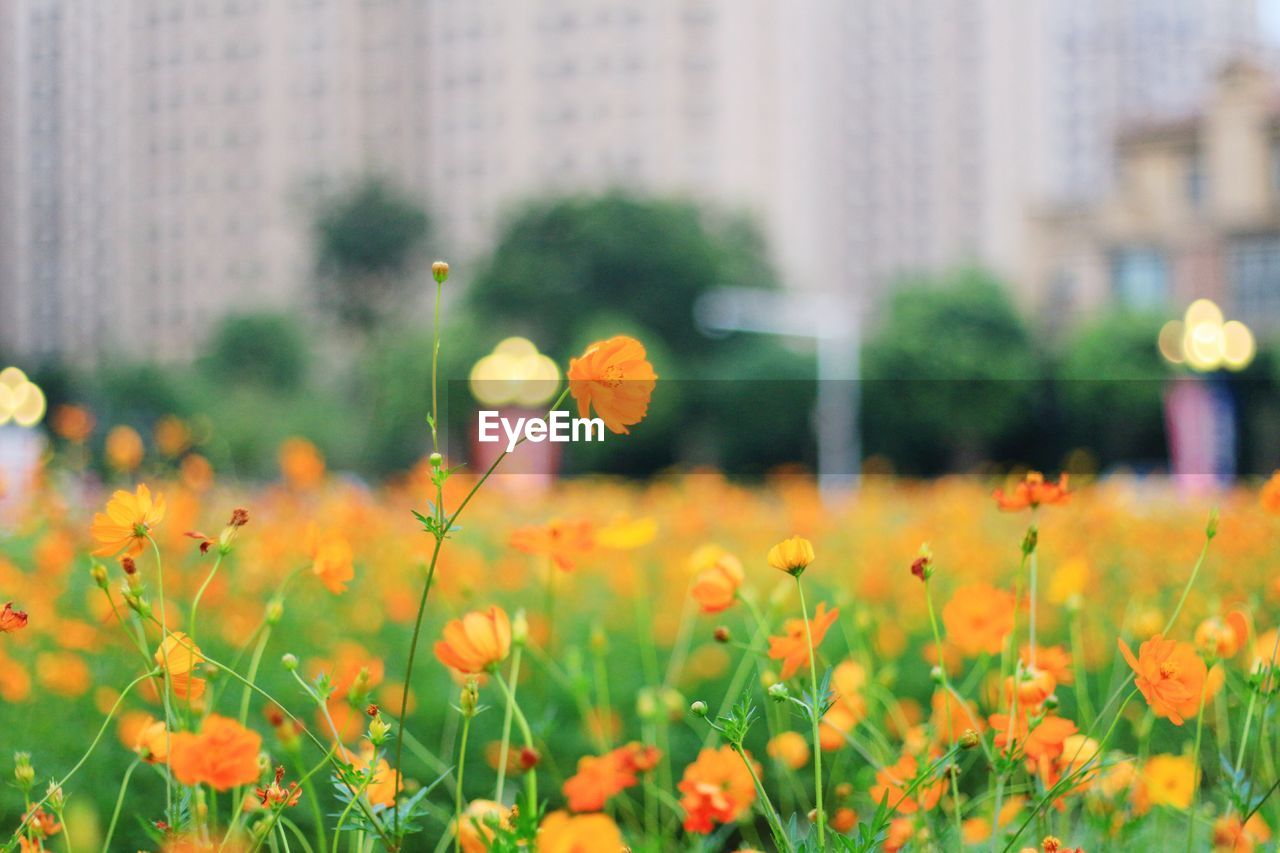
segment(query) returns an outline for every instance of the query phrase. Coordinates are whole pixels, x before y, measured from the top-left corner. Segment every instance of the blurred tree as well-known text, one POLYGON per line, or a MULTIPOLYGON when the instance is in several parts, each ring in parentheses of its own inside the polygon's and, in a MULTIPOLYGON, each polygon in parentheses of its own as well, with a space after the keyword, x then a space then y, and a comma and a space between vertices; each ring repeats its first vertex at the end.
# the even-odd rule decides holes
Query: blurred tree
POLYGON ((663 345, 678 357, 706 354, 715 344, 696 329, 692 308, 699 295, 715 286, 732 285, 772 288, 778 283, 766 260, 765 242, 748 220, 712 216, 690 202, 641 198, 618 191, 600 196, 537 200, 519 211, 502 229, 493 252, 467 293, 471 310, 511 333, 520 332, 534 339, 540 348, 563 359, 581 342, 580 330, 597 314, 617 314, 661 337, 663 345))
POLYGON ((220 321, 206 345, 204 354, 198 360, 199 369, 210 379, 232 385, 252 384, 278 391, 291 392, 301 387, 306 378, 310 353, 306 336, 299 324, 288 315, 263 313, 229 315, 220 321))
POLYGON ((1029 333, 1001 284, 980 270, 962 270, 938 281, 906 281, 894 288, 883 323, 865 346, 863 359, 865 452, 887 455, 901 472, 928 475, 955 468, 966 469, 1009 452, 1026 462, 1025 450, 1016 446, 1017 436, 1035 420, 1044 369, 1029 333))
POLYGON ((1121 462, 1162 464, 1166 454, 1163 397, 1170 370, 1160 355, 1156 343, 1162 320, 1158 316, 1106 312, 1079 329, 1069 341, 1054 383, 1062 408, 1068 446, 1089 450, 1103 466, 1121 462))
POLYGON ((414 258, 425 242, 429 231, 429 217, 415 200, 379 179, 371 177, 323 203, 314 223, 321 303, 343 325, 365 335, 387 316, 408 284, 414 258))

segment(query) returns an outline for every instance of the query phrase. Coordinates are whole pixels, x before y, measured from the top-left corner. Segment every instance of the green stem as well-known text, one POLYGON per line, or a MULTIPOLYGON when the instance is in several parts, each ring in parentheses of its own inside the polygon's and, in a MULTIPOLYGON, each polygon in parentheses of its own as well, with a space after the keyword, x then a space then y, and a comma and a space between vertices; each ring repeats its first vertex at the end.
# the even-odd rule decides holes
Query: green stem
POLYGON ((826 817, 824 809, 822 766, 822 751, 820 739, 820 722, 822 697, 819 696, 820 687, 817 675, 816 656, 809 617, 800 575, 796 573, 795 577, 804 623, 809 654, 809 666, 812 685, 811 712, 816 810, 816 823, 819 849, 825 849, 825 829, 826 817))
POLYGON ((123 801, 132 775, 140 763, 140 759, 135 759, 127 768, 122 778, 118 794, 102 847, 102 853, 108 853, 114 833, 122 808, 123 801))
POLYGON ((196 641, 197 617, 199 605, 208 587, 218 572, 225 555, 223 549, 219 546, 218 554, 210 571, 205 578, 193 599, 190 610, 188 632, 194 645, 198 645, 196 641))
POLYGON ((473 714, 467 713, 464 715, 460 745, 455 800, 454 845, 455 853, 459 853, 461 849, 463 788, 465 765, 469 732, 473 714))
POLYGON ((1186 602, 1206 558, 1209 545, 1212 539, 1212 535, 1206 535, 1204 543, 1195 564, 1173 613, 1164 628, 1162 634, 1167 637, 1177 620, 1186 602))
MULTIPOLYGON (((729 744, 734 752, 739 755, 749 772, 756 790, 775 841, 780 850, 789 852, 795 850, 782 827, 781 821, 756 770, 752 761, 748 756, 740 743, 729 744)), ((820 849, 824 849, 820 840, 820 849)))
POLYGON ((1205 702, 1207 690, 1203 683, 1200 698, 1193 752, 1193 783, 1191 800, 1188 812, 1187 853, 1191 853, 1193 849, 1195 824, 1195 814, 1201 775, 1200 758, 1205 702))
MULTIPOLYGON (((944 693, 944 706, 945 724, 954 746, 958 734, 952 730, 954 721, 951 711, 951 703, 953 699, 953 692, 950 684, 943 652, 941 633, 937 621, 931 595, 930 579, 926 576, 924 580, 927 609, 935 644, 935 650, 944 693)), ((962 843, 963 836, 957 775, 948 767, 947 774, 950 779, 953 802, 953 811, 957 843, 962 843)))
MULTIPOLYGON (((160 612, 160 647, 163 664, 163 682, 161 692, 166 720, 166 731, 165 735, 166 755, 169 751, 172 731, 176 722, 176 717, 172 708, 172 679, 169 675, 169 666, 167 648, 165 643, 168 633, 162 559, 157 541, 148 534, 147 538, 152 547, 157 563, 157 578, 160 612)), ((173 796, 172 775, 166 773, 166 818, 172 818, 173 796)), ((194 651, 194 642, 191 649, 194 651)))
MULTIPOLYGON (((526 747, 531 750, 535 750, 533 734, 526 718, 516 700, 515 693, 499 673, 495 671, 492 676, 504 694, 509 706, 512 710, 516 723, 520 730, 526 747)), ((536 810, 538 802, 537 793, 536 767, 531 767, 526 772, 526 783, 530 809, 536 810)))
MULTIPOLYGON (((505 708, 495 791, 495 801, 502 805, 509 755, 511 728, 513 719, 514 699, 509 699, 505 708)), ((517 643, 513 651, 510 676, 513 690, 518 689, 519 684, 518 680, 523 650, 523 643, 517 643)))

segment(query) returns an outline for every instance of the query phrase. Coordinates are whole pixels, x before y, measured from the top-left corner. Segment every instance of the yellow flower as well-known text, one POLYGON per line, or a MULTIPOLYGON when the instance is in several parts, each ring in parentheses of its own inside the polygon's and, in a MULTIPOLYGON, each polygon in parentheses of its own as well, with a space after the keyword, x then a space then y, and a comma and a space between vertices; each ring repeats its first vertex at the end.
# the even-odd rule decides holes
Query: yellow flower
POLYGON ((153 499, 149 489, 145 484, 139 484, 134 495, 124 491, 116 491, 106 506, 106 512, 95 514, 90 531, 91 538, 99 545, 91 552, 95 556, 108 556, 121 555, 133 557, 140 553, 151 530, 163 520, 166 506, 163 496, 158 495, 153 499))
POLYGON ((800 575, 815 558, 813 546, 808 540, 798 536, 793 536, 772 547, 768 553, 768 562, 773 568, 795 576, 800 575))
POLYGON ((1188 756, 1158 755, 1148 760, 1142 772, 1142 778, 1145 785, 1150 804, 1155 805, 1167 805, 1180 809, 1187 809, 1192 802, 1196 773, 1193 760, 1188 756))

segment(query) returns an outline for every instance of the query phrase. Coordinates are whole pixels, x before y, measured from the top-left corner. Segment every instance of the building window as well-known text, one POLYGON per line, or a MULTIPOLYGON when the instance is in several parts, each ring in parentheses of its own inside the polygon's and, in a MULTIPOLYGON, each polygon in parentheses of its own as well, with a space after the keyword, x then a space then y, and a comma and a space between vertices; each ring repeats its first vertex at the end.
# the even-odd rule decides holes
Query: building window
POLYGON ((1240 238, 1232 242, 1228 250, 1228 271, 1232 300, 1232 313, 1253 323, 1274 326, 1280 322, 1280 235, 1272 234, 1240 238))
POLYGON ((1128 247, 1114 250, 1111 259, 1111 277, 1113 294, 1122 305, 1138 310, 1162 308, 1168 304, 1170 295, 1168 262, 1163 251, 1149 247, 1128 247))

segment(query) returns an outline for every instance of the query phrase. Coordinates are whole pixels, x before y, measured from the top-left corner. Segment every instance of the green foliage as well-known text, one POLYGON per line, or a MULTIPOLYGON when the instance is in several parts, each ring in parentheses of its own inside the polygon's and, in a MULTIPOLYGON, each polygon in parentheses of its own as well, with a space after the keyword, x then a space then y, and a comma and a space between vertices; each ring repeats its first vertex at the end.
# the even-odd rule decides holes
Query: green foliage
POLYGON ((1164 456, 1163 395, 1170 371, 1155 345, 1162 320, 1152 316, 1106 313, 1079 330, 1069 342, 1058 373, 1058 387, 1070 446, 1087 446, 1102 459, 1141 460, 1164 456))
POLYGON ((752 226, 740 219, 716 220, 689 202, 645 199, 616 192, 596 197, 573 197, 535 201, 520 211, 505 225, 494 251, 467 293, 470 310, 491 320, 497 327, 531 336, 544 350, 559 356, 569 356, 583 326, 599 313, 615 314, 656 333, 671 352, 682 357, 710 352, 714 344, 695 328, 692 305, 703 292, 722 285, 777 286, 765 260, 763 241, 752 226))
POLYGON ((904 472, 931 473, 953 466, 968 467, 999 455, 1001 446, 1015 439, 1032 417, 1044 365, 1029 332, 1000 283, 983 273, 966 269, 939 281, 903 282, 890 297, 885 318, 864 350, 864 417, 867 451, 888 455, 904 472))
POLYGON ((429 237, 429 219, 424 209, 412 198, 377 178, 369 177, 323 204, 313 224, 322 304, 344 325, 367 334, 387 316, 407 287, 415 256, 429 237))
POLYGON ((233 386, 248 384, 289 392, 297 390, 306 378, 311 354, 304 332, 296 320, 285 314, 259 313, 228 315, 219 322, 210 338, 198 363, 203 373, 212 381, 233 386))

